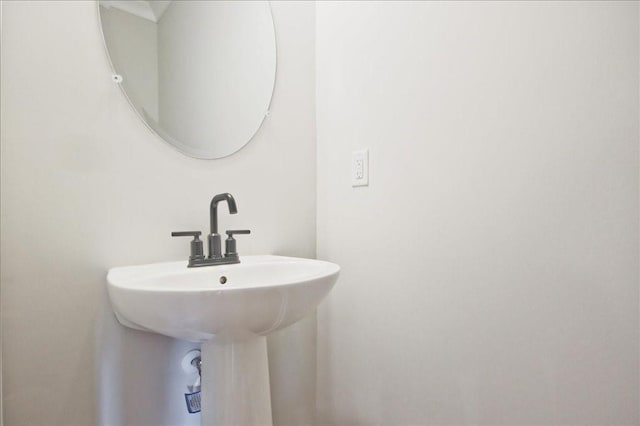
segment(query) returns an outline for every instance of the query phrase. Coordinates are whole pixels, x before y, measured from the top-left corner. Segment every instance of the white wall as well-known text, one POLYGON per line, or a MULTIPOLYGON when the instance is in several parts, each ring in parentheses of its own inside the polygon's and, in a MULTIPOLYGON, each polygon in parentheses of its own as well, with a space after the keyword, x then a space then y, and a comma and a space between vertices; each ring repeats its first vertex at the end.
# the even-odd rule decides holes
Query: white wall
MULTIPOLYGON (((3 406, 2 402, 3 398, 3 394, 2 390, 3 388, 2 369, 2 334, 3 336, 2 327, 2 287, 0 282, 0 426, 3 426, 3 406)), ((3 28, 2 23, 3 7, 3 3, 4 2, 0 1, 0 58, 2 57, 3 28)), ((2 122, 1 118, 2 104, 2 98, 0 94, 0 134, 2 134, 2 122)), ((2 62, 0 59, 0 76, 3 74, 3 70, 2 62)), ((1 211, 1 204, 0 206, 0 213, 1 211)), ((1 195, 0 200, 1 202, 1 195)))
POLYGON ((639 43, 637 2, 498 2, 494 3, 376 2, 318 2, 317 14, 318 256, 342 265, 341 279, 319 311, 318 394, 320 424, 352 425, 465 424, 638 424, 638 351, 639 43), (352 150, 370 147, 370 187, 351 189, 349 167, 352 150))
MULTIPOLYGON (((105 301, 105 273, 111 266, 180 259, 188 256, 188 241, 169 238, 172 230, 207 229, 209 199, 218 192, 230 191, 237 198, 239 214, 219 217, 222 228, 247 227, 253 234, 238 243, 241 254, 271 253, 313 257, 315 253, 314 5, 307 3, 274 3, 273 10, 278 39, 278 77, 271 115, 254 140, 237 154, 223 160, 207 161, 189 159, 155 137, 140 121, 111 80, 111 73, 104 53, 94 2, 63 1, 3 2, 2 30, 1 229, 3 360, 3 404, 6 425, 91 425, 97 417, 95 367, 96 324, 105 301)), ((299 390, 314 380, 311 349, 296 348, 299 341, 276 336, 286 347, 270 344, 276 423, 292 424, 285 415, 302 412, 298 405, 313 404, 304 393, 290 399, 287 385, 299 390), (284 365, 291 369, 285 378, 277 373, 284 370, 284 365)), ((156 375, 164 366, 153 369, 148 365, 168 359, 166 353, 156 358, 154 349, 173 350, 176 346, 148 333, 144 337, 122 330, 112 356, 123 356, 126 366, 140 365, 156 375), (125 359, 137 350, 131 345, 139 345, 137 352, 148 355, 125 359)), ((111 395, 130 405, 141 397, 141 410, 157 390, 150 386, 151 394, 117 394, 129 386, 114 387, 111 395)))
MULTIPOLYGON (((2 333, 2 287, 0 284, 0 426, 3 426, 3 403, 2 405, 3 396, 2 387, 3 389, 2 370, 2 333)), ((4 2, 0 1, 0 58, 2 57, 2 46, 3 36, 2 25, 3 3, 4 2)), ((3 74, 2 69, 2 61, 0 60, 0 76, 3 74)), ((0 115, 1 117, 2 103, 2 99, 0 95, 0 115)), ((0 135, 2 132, 2 123, 0 118, 0 135)))
POLYGON ((111 60, 116 71, 124 76, 122 85, 135 106, 139 108, 139 112, 143 117, 144 111, 157 121, 159 100, 158 87, 158 29, 156 23, 115 8, 102 6, 100 10, 100 17, 111 60))

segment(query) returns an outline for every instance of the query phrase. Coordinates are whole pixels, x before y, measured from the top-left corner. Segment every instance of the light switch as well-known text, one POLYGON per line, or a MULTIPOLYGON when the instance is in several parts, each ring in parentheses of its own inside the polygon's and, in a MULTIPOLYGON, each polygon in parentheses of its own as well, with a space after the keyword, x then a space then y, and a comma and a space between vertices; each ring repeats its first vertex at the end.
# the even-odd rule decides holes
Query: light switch
POLYGON ((364 186, 368 186, 369 177, 368 156, 368 150, 366 149, 364 150, 360 150, 352 152, 351 173, 351 182, 353 187, 364 186))

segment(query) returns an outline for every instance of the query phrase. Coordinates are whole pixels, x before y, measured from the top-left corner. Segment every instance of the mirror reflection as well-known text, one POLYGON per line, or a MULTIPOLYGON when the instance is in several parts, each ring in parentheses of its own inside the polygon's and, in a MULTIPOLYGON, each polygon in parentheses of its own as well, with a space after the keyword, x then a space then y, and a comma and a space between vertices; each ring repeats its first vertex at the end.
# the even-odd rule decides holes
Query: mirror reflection
POLYGON ((259 129, 268 111, 275 83, 276 63, 275 33, 269 4, 265 1, 196 1, 187 0, 163 1, 99 0, 99 12, 106 48, 116 76, 121 76, 121 88, 138 114, 155 133, 184 153, 193 157, 210 159, 228 156, 243 147, 259 129))

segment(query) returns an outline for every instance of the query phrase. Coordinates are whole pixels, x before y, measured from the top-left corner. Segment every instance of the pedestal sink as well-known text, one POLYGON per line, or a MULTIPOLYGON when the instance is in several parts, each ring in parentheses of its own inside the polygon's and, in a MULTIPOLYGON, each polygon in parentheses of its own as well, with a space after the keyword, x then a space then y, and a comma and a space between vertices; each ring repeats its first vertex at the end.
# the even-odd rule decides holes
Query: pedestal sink
POLYGON ((266 345, 266 335, 299 320, 314 309, 332 288, 339 274, 339 266, 329 262, 280 256, 243 256, 240 264, 187 268, 185 261, 113 268, 107 273, 108 289, 113 309, 119 322, 128 327, 195 342, 202 342, 202 425, 272 425, 266 345))

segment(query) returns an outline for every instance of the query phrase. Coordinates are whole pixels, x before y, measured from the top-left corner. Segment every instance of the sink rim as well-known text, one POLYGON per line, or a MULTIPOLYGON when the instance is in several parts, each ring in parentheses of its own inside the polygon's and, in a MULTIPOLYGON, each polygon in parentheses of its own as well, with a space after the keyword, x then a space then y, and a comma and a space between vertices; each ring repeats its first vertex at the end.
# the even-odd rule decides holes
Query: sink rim
POLYGON ((323 260, 275 255, 247 255, 240 258, 241 262, 237 264, 222 265, 188 268, 186 261, 173 261, 113 267, 108 270, 107 281, 110 287, 130 291, 154 293, 186 293, 229 292, 257 290, 265 290, 273 288, 298 285, 311 281, 340 273, 341 269, 337 264, 323 260), (189 275, 205 275, 209 274, 216 275, 224 275, 224 272, 267 264, 296 264, 301 265, 310 264, 319 269, 308 275, 297 278, 289 278, 288 280, 266 285, 242 284, 235 286, 226 286, 222 284, 217 284, 209 288, 191 287, 187 283, 181 288, 178 284, 173 287, 155 287, 151 284, 147 286, 140 286, 136 283, 151 281, 168 276, 180 279, 189 275))

